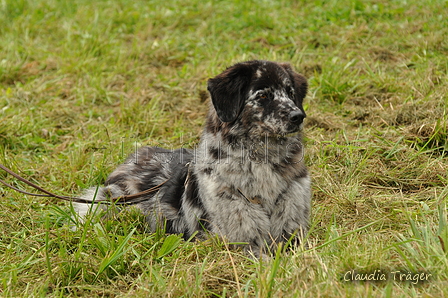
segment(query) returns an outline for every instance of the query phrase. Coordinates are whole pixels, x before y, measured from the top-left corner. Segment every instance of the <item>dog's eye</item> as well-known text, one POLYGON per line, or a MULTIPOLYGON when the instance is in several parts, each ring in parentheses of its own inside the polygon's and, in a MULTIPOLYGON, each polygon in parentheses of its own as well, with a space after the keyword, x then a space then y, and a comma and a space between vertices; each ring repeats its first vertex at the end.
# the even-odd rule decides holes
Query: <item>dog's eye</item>
POLYGON ((262 93, 258 95, 258 98, 261 99, 266 99, 267 98, 266 94, 262 93))

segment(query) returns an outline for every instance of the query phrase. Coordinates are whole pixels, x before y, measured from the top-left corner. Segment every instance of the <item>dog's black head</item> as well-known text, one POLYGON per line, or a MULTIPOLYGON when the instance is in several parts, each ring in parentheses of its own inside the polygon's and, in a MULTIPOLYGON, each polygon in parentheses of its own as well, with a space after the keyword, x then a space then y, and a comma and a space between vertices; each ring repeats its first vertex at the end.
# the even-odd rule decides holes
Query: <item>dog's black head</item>
POLYGON ((255 136, 266 135, 283 135, 299 131, 306 115, 303 109, 302 103, 307 91, 307 82, 304 77, 294 72, 289 64, 271 62, 267 61, 254 60, 235 64, 214 78, 208 80, 208 87, 214 108, 218 117, 221 122, 241 126, 241 129, 255 136))

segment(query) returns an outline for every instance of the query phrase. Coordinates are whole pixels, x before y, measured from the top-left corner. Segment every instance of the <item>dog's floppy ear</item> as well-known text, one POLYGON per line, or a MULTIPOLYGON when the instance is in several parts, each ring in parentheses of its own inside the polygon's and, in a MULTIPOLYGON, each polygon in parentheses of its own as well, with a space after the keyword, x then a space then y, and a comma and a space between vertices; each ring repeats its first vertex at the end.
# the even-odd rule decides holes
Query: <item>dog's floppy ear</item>
POLYGON ((241 63, 239 63, 230 67, 217 76, 208 80, 208 91, 210 92, 213 105, 220 120, 224 122, 232 122, 236 120, 242 109, 248 90, 253 71, 249 65, 241 63))
POLYGON ((295 93, 295 102, 300 108, 305 97, 307 93, 308 88, 308 84, 306 78, 298 73, 294 72, 290 65, 286 63, 280 63, 280 67, 281 65, 288 73, 293 81, 295 93))

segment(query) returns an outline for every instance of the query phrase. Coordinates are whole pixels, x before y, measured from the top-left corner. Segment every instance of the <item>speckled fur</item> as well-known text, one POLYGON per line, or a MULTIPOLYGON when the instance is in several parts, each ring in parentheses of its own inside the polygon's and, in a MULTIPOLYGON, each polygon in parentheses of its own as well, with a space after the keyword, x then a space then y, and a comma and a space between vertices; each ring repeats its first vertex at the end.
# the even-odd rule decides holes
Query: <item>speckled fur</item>
MULTIPOLYGON (((152 231, 162 226, 170 233, 181 233, 187 238, 197 232, 201 238, 208 233, 217 234, 231 242, 246 242, 245 247, 257 255, 265 252, 276 244, 293 238, 296 245, 308 230, 310 213, 311 181, 303 160, 304 151, 300 133, 305 115, 302 105, 307 89, 306 79, 294 72, 288 64, 256 60, 235 64, 208 82, 208 89, 211 95, 211 105, 200 144, 193 150, 181 149, 174 151, 153 147, 143 147, 131 156, 110 175, 104 187, 87 189, 84 198, 92 200, 106 195, 115 196, 140 192, 167 181, 158 192, 147 196, 146 200, 137 205, 146 216, 152 231)), ((91 208, 90 204, 76 204, 75 208, 82 219, 91 208)))

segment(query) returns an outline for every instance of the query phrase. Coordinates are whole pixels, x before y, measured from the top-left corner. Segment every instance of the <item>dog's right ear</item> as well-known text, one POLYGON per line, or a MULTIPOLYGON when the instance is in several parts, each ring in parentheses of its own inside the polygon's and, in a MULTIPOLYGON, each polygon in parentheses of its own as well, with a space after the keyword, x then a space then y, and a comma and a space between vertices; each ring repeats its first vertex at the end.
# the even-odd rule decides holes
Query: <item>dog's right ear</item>
POLYGON ((208 91, 210 92, 213 105, 220 120, 224 122, 232 122, 236 120, 243 107, 252 75, 253 71, 249 65, 241 63, 239 63, 230 67, 217 76, 208 80, 208 91))

